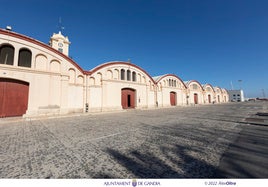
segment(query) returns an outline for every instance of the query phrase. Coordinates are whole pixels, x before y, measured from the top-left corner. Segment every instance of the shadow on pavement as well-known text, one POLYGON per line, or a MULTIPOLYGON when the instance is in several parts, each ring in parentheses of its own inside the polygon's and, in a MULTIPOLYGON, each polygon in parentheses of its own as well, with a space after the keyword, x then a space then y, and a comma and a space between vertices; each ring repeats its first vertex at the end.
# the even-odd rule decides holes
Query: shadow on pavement
POLYGON ((131 151, 128 155, 124 155, 118 151, 111 149, 106 150, 113 158, 117 160, 117 162, 123 166, 129 171, 135 175, 135 177, 142 178, 210 178, 218 170, 214 166, 210 165, 203 161, 199 160, 188 154, 189 149, 183 146, 177 145, 171 149, 171 148, 162 147, 162 151, 165 155, 160 158, 155 155, 142 153, 136 150, 131 151))
POLYGON ((213 177, 218 178, 268 178, 268 128, 264 126, 259 126, 245 125, 240 133, 239 137, 237 138, 235 142, 230 145, 229 148, 224 154, 221 160, 218 172, 217 171, 213 177))

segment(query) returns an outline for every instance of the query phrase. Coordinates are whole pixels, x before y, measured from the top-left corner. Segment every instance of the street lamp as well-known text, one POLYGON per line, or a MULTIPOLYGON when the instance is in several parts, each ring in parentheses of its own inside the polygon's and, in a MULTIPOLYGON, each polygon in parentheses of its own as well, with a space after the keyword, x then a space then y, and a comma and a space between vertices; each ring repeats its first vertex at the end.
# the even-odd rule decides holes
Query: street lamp
POLYGON ((242 80, 238 80, 239 84, 240 90, 242 90, 242 80))

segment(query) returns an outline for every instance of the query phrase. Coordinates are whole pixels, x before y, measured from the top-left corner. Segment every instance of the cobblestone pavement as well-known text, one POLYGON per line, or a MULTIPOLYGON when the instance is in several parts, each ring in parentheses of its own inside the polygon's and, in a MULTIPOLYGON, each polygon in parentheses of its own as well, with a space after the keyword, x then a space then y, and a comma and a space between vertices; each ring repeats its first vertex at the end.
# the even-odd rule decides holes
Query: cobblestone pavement
MULTIPOLYGON (((262 102, 234 103, 215 105, 207 105, 191 107, 181 107, 151 110, 130 110, 118 113, 100 114, 92 114, 75 117, 68 117, 53 119, 12 122, 0 120, 0 178, 7 178, 210 178, 220 172, 218 168, 222 157, 232 143, 236 141, 244 127, 249 125, 244 119, 249 116, 264 110, 267 104, 262 102)), ((264 135, 267 142, 267 129, 264 135)), ((265 167, 261 163, 259 167, 265 167)))

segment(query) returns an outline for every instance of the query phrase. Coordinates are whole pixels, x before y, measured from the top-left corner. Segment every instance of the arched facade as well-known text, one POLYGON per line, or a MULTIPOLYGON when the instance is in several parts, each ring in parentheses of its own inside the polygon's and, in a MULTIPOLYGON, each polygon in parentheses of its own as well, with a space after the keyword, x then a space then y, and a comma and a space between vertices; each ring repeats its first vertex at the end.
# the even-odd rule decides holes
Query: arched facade
POLYGON ((215 102, 218 103, 224 102, 223 101, 223 95, 222 91, 220 87, 214 87, 215 93, 215 102))
POLYGON ((197 81, 184 82, 177 76, 172 74, 168 74, 152 78, 146 71, 134 64, 128 62, 116 61, 105 63, 98 66, 89 71, 83 70, 78 64, 68 57, 70 43, 68 37, 64 37, 60 32, 52 36, 48 45, 26 36, 11 31, 0 29, 0 78, 2 82, 0 86, 0 93, 5 93, 0 96, 1 109, 2 116, 11 116, 14 114, 6 115, 7 110, 3 103, 12 105, 7 93, 3 86, 7 84, 11 87, 11 92, 15 93, 17 89, 25 90, 23 100, 28 103, 17 103, 22 107, 28 105, 17 114, 25 116, 56 115, 79 112, 109 111, 113 110, 132 109, 178 106, 197 104, 205 104, 213 102, 215 98, 216 103, 228 102, 228 96, 227 91, 218 87, 215 88, 208 84, 203 86, 197 81), (13 80, 14 84, 9 83, 9 80, 13 80))
POLYGON ((204 91, 202 86, 199 82, 195 80, 190 80, 192 81, 186 81, 185 83, 187 87, 187 103, 191 105, 200 104, 204 104, 204 91))
POLYGON ((0 29, 0 78, 10 79, 24 81, 29 83, 29 93, 27 106, 27 110, 24 115, 26 116, 63 114, 73 112, 82 112, 84 107, 84 96, 83 91, 84 85, 78 80, 84 79, 85 75, 84 71, 73 61, 67 56, 54 49, 50 46, 26 36, 13 32, 0 29))
POLYGON ((91 70, 87 78, 89 80, 89 84, 87 86, 87 102, 89 107, 89 111, 99 111, 116 110, 120 110, 123 108, 149 108, 155 106, 154 89, 154 81, 148 74, 148 73, 136 65, 125 62, 115 61, 117 62, 109 62, 101 65, 91 70), (131 102, 136 103, 133 105, 132 103, 131 107, 122 106, 122 90, 135 90, 135 96, 131 94, 131 102), (94 82, 89 79, 94 80, 98 80, 94 82))
POLYGON ((157 89, 156 88, 157 96, 157 104, 159 107, 176 106, 186 105, 186 87, 184 83, 180 78, 175 75, 171 74, 167 74, 165 75, 160 76, 156 77, 153 77, 156 83, 157 89))
POLYGON ((209 84, 205 84, 203 87, 204 93, 204 103, 207 104, 215 103, 215 98, 216 100, 215 96, 215 92, 213 86, 209 84))

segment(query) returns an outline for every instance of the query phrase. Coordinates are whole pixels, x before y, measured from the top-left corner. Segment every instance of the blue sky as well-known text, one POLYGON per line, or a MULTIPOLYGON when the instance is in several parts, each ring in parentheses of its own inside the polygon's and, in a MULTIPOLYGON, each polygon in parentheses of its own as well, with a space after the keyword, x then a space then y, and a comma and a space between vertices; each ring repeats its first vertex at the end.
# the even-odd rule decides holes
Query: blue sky
POLYGON ((170 73, 175 74, 184 80, 197 80, 202 84, 207 83, 229 89, 231 80, 235 89, 242 87, 247 97, 263 97, 262 88, 268 97, 268 1, 264 0, 86 0, 59 0, 55 1, 47 0, 1 0, 0 13, 0 27, 4 29, 7 25, 11 25, 14 31, 29 36, 46 43, 52 34, 59 31, 58 27, 59 17, 61 17, 62 24, 65 28, 62 33, 68 36, 71 42, 70 55, 83 69, 89 70, 102 63, 117 60, 124 61, 128 60, 146 70, 150 75, 155 76, 170 73), (237 80, 242 80, 241 84, 237 80))

